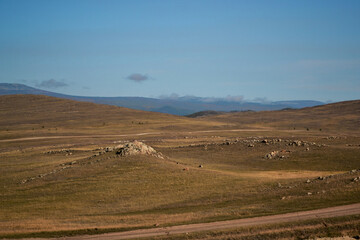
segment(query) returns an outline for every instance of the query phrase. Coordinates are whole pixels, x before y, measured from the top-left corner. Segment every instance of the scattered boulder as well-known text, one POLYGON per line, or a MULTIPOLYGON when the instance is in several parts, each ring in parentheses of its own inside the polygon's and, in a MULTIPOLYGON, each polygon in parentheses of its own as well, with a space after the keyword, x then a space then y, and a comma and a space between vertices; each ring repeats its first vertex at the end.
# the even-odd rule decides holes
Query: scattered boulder
POLYGON ((105 152, 111 152, 115 149, 112 147, 106 147, 105 150, 105 152))
POLYGON ((276 157, 277 155, 278 157, 279 151, 273 151, 265 155, 265 158, 270 159, 272 159, 276 157))
POLYGON ((303 142, 299 140, 295 140, 295 141, 289 143, 290 146, 302 146, 303 144, 303 142))
POLYGON ((77 161, 71 161, 73 162, 68 162, 60 164, 60 166, 72 165, 77 164, 77 161))
POLYGON ((59 154, 64 153, 67 155, 65 156, 71 155, 73 154, 73 150, 69 149, 62 149, 60 150, 50 150, 46 152, 43 153, 46 154, 59 154))

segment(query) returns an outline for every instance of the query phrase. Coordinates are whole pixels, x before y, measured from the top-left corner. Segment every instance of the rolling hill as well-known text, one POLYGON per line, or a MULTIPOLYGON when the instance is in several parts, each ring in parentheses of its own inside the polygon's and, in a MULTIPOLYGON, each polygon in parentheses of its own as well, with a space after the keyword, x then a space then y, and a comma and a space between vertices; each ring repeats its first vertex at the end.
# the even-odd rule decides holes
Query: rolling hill
POLYGON ((72 235, 118 231, 126 229, 159 227, 261 216, 348 204, 359 202, 360 185, 353 181, 359 177, 360 138, 358 130, 360 114, 360 101, 352 101, 296 110, 227 113, 191 118, 39 95, 0 95, 0 173, 2 208, 0 216, 0 238, 51 237, 65 237, 72 235), (143 142, 163 155, 141 155, 119 156, 116 151, 107 150, 119 148, 119 144, 135 143, 134 139, 143 142))
POLYGON ((303 129, 320 131, 325 130, 333 130, 337 131, 342 130, 359 132, 360 122, 360 100, 356 100, 352 101, 347 101, 300 109, 289 109, 277 111, 245 112, 228 113, 217 115, 207 115, 199 118, 203 119, 206 121, 218 121, 226 123, 231 123, 237 126, 245 127, 274 127, 280 129, 303 129))
POLYGON ((222 112, 201 112, 192 116, 197 118, 190 118, 160 113, 137 110, 114 106, 65 99, 41 95, 8 95, 0 96, 0 131, 4 133, 3 138, 11 133, 24 136, 43 135, 95 133, 107 134, 132 132, 167 131, 189 131, 211 129, 258 128, 265 128, 300 130, 322 131, 330 130, 357 131, 360 124, 360 100, 350 101, 300 109, 290 109, 275 111, 264 111, 256 112, 250 111, 226 113, 222 112))
MULTIPOLYGON (((66 134, 83 133, 100 133, 104 134, 117 133, 155 131, 160 129, 165 130, 167 128, 183 130, 189 128, 194 129, 203 128, 204 124, 202 122, 184 117, 154 112, 148 112, 120 107, 65 99, 41 95, 32 95, 8 95, 0 96, 0 131, 9 133, 16 132, 23 135, 53 134, 68 133, 66 134)), ((213 125, 210 122, 208 126, 213 125)))
POLYGON ((101 97, 79 96, 74 96, 56 93, 35 88, 20 84, 0 83, 0 95, 23 94, 30 94, 43 95, 81 101, 112 105, 124 107, 141 110, 165 113, 176 115, 188 115, 196 112, 209 110, 216 111, 242 111, 251 110, 255 111, 270 110, 278 110, 286 108, 301 108, 324 104, 323 102, 307 100, 297 101, 281 101, 265 103, 242 101, 235 101, 215 98, 211 99, 198 97, 184 97, 159 99, 155 98, 135 97, 101 97))

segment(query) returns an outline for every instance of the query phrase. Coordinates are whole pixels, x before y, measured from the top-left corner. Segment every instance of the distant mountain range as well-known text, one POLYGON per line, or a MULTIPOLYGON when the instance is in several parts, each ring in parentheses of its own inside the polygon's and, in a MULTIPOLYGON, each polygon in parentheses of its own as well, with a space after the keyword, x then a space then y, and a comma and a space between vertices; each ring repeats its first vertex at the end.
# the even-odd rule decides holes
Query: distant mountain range
POLYGON ((254 102, 229 100, 225 99, 212 99, 197 97, 182 97, 163 99, 139 97, 98 97, 76 96, 62 94, 43 90, 20 84, 0 83, 0 95, 23 94, 43 95, 56 97, 74 100, 91 102, 95 103, 112 105, 135 109, 149 111, 165 113, 177 115, 187 115, 202 111, 221 111, 225 112, 234 111, 249 111, 278 110, 288 108, 299 108, 310 107, 325 104, 321 101, 303 100, 278 101, 262 103, 254 102))

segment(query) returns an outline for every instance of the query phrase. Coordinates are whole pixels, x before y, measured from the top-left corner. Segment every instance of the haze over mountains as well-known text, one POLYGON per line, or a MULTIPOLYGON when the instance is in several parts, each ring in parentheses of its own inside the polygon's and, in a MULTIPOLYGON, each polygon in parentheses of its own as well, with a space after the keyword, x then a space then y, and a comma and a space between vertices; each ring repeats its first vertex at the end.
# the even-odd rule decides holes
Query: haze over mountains
POLYGON ((56 97, 74 100, 91 102, 95 103, 112 105, 147 111, 166 113, 177 115, 186 115, 201 111, 209 110, 216 111, 249 111, 278 110, 286 108, 299 108, 310 107, 324 104, 324 102, 308 100, 296 100, 267 102, 251 102, 239 99, 223 98, 205 98, 190 96, 180 97, 156 98, 134 97, 102 97, 80 96, 75 96, 42 90, 21 84, 0 83, 0 95, 21 94, 31 94, 51 96, 56 97))

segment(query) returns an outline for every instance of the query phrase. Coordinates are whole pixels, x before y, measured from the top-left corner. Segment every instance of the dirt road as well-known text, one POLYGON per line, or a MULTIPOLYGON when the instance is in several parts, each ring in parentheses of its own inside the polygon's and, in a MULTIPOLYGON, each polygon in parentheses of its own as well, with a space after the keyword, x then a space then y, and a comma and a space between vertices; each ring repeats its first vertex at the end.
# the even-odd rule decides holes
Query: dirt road
MULTIPOLYGON (((100 135, 102 134, 96 135, 68 135, 48 136, 28 137, 9 139, 4 139, 0 140, 0 144, 2 142, 12 142, 23 141, 36 140, 57 139, 63 139, 84 138, 97 138, 118 137, 138 136, 151 135, 157 135, 166 134, 166 132, 145 132, 143 133, 122 134, 108 135, 100 135)), ((219 130, 204 130, 200 131, 182 132, 185 133, 189 134, 200 133, 206 133, 227 132, 253 132, 257 131, 261 132, 274 131, 274 129, 266 129, 260 128, 262 129, 241 129, 219 130)), ((275 131, 284 132, 289 132, 289 130, 277 130, 275 131)), ((291 132, 300 131, 302 130, 291 130, 291 132)))
POLYGON ((320 218, 325 218, 350 215, 356 214, 360 214, 360 203, 349 205, 328 208, 308 211, 297 212, 277 215, 258 217, 234 220, 205 223, 185 225, 175 226, 162 228, 144 229, 123 232, 119 232, 96 235, 90 235, 60 238, 60 239, 73 240, 96 240, 94 239, 109 240, 128 239, 150 237, 163 235, 167 235, 196 232, 204 231, 229 229, 234 228, 260 225, 267 224, 273 224, 287 222, 320 218))
POLYGON ((152 135, 161 134, 157 132, 149 132, 147 133, 136 133, 132 134, 112 135, 73 135, 65 136, 61 135, 57 136, 48 136, 30 137, 18 138, 10 139, 6 139, 0 140, 0 142, 13 142, 22 141, 37 140, 56 139, 64 139, 83 138, 98 138, 117 137, 137 136, 151 135, 154 134, 152 135))

